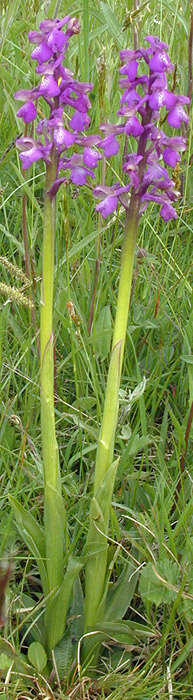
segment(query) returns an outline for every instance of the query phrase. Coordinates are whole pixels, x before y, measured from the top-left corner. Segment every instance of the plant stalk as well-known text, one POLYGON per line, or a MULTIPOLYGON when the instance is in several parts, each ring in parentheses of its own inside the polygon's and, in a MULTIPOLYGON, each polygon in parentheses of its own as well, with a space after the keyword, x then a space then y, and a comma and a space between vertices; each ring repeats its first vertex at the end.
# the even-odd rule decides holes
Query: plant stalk
MULTIPOLYGON (((119 287, 111 355, 106 388, 103 416, 97 452, 96 461, 94 487, 94 496, 91 506, 89 531, 87 541, 87 550, 88 562, 86 568, 85 599, 85 633, 94 628, 98 618, 98 611, 100 605, 100 617, 102 613, 101 601, 105 598, 105 582, 107 572, 108 530, 111 502, 111 498, 107 507, 107 491, 106 486, 108 481, 110 491, 112 490, 116 473, 113 463, 113 456, 119 404, 119 391, 126 336, 128 316, 130 302, 137 229, 138 223, 138 203, 133 196, 127 214, 125 232, 122 250, 119 287), (97 512, 98 507, 98 519, 92 515, 97 512), (99 532, 101 530, 101 539, 99 532), (93 505, 95 502, 95 510, 93 505)), ((96 638, 93 643, 91 637, 84 645, 85 650, 84 657, 96 643, 96 638)))
POLYGON ((131 204, 127 214, 125 232, 121 256, 120 277, 118 295, 110 362, 107 380, 103 416, 97 452, 95 473, 94 490, 95 496, 104 476, 104 474, 112 463, 113 459, 115 436, 119 403, 119 394, 121 374, 126 336, 129 309, 130 303, 131 289, 136 241, 136 237, 138 221, 137 212, 137 205, 134 209, 131 204), (114 360, 115 355, 118 358, 114 360))
MULTIPOLYGON (((43 254, 42 261, 42 278, 40 324, 40 365, 41 387, 41 426, 44 481, 44 517, 46 552, 46 561, 49 591, 56 590, 62 583, 64 572, 64 508, 61 490, 61 484, 58 453, 55 428, 54 401, 54 368, 53 345, 54 341, 53 334, 53 298, 55 230, 56 225, 55 216, 55 197, 51 198, 48 192, 56 177, 56 163, 53 157, 53 161, 47 168, 45 201, 44 208, 43 254)), ((50 600, 48 604, 50 610, 50 600)))

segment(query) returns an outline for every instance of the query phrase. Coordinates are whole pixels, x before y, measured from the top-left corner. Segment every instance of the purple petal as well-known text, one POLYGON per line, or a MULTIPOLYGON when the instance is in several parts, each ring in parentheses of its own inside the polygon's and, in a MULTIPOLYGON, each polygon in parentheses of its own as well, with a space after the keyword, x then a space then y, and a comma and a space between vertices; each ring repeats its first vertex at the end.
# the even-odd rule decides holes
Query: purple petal
POLYGON ((138 62, 134 59, 132 59, 126 64, 120 68, 120 73, 123 74, 127 74, 128 76, 128 78, 131 82, 135 80, 137 75, 138 66, 138 62))
POLYGON ((31 54, 31 58, 36 60, 39 62, 37 63, 42 63, 48 60, 52 56, 52 52, 51 50, 45 42, 41 42, 32 52, 31 54))
POLYGON ((150 70, 155 72, 162 73, 163 71, 167 72, 171 72, 172 71, 174 67, 171 63, 168 54, 164 51, 166 50, 158 50, 152 57, 149 62, 149 66, 150 70))
POLYGON ((62 126, 58 126, 60 127, 54 129, 53 134, 54 143, 59 150, 63 150, 63 146, 66 148, 70 147, 74 142, 75 140, 75 135, 71 133, 62 126))
POLYGON ((128 62, 133 59, 137 58, 139 56, 139 52, 136 50, 128 49, 124 49, 120 51, 120 59, 121 61, 125 61, 126 60, 128 62))
POLYGON ((136 137, 140 136, 143 133, 144 129, 143 127, 137 118, 133 116, 126 122, 125 127, 125 133, 129 135, 130 134, 136 137))
POLYGON ((48 45, 52 52, 57 53, 57 52, 61 52, 66 42, 66 38, 63 32, 56 28, 54 28, 48 38, 48 45))
POLYGON ((116 194, 116 190, 120 187, 119 183, 116 183, 116 184, 110 187, 111 186, 103 185, 97 185, 93 190, 93 195, 100 199, 104 199, 106 197, 104 196, 109 196, 112 194, 116 194))
POLYGON ((167 137, 164 135, 165 136, 165 140, 162 140, 163 144, 167 146, 175 149, 180 152, 182 152, 186 150, 186 147, 187 143, 186 138, 185 138, 178 136, 171 137, 167 137))
POLYGON ((42 41, 42 33, 35 30, 34 31, 30 31, 28 34, 28 38, 31 43, 40 44, 42 41))
POLYGON ((176 105, 169 113, 167 117, 167 120, 171 127, 178 128, 181 126, 181 122, 189 123, 188 122, 189 120, 187 115, 181 104, 176 104, 176 105))
POLYGON ((86 147, 98 146, 101 140, 100 136, 96 134, 91 134, 87 136, 81 136, 77 135, 76 138, 76 143, 79 145, 86 147))
POLYGON ((72 170, 71 175, 71 179, 73 183, 73 184, 80 185, 86 184, 87 177, 88 175, 92 177, 94 177, 94 174, 89 170, 85 168, 81 167, 74 167, 72 170))
POLYGON ((43 20, 40 24, 40 30, 45 34, 49 34, 54 28, 58 28, 59 29, 69 22, 72 18, 71 19, 69 15, 66 15, 63 19, 59 20, 60 19, 53 19, 55 20, 49 19, 43 20))
POLYGON ((73 17, 69 19, 68 24, 68 32, 69 36, 73 34, 78 34, 80 31, 80 24, 77 18, 75 17, 73 17))
POLYGON ((21 137, 16 140, 16 144, 19 149, 19 150, 23 150, 26 151, 30 149, 35 146, 36 146, 36 141, 30 137, 21 137))
POLYGON ((151 50, 162 49, 168 49, 168 45, 160 40, 159 37, 152 35, 147 35, 144 40, 149 42, 151 46, 151 50))
POLYGON ((170 179, 167 170, 161 166, 160 166, 158 162, 156 164, 156 162, 149 165, 143 178, 142 187, 147 187, 152 184, 152 185, 156 184, 157 186, 162 188, 163 185, 163 189, 167 189, 170 183, 170 179))
MULTIPOLYGON (((140 98, 136 90, 134 89, 129 89, 125 91, 121 98, 120 102, 122 105, 125 101, 129 106, 133 106, 139 103, 140 98)), ((119 85, 121 89, 121 81, 119 81, 119 85)))
POLYGON ((17 115, 19 118, 23 118, 23 119, 25 123, 29 123, 35 119, 37 114, 35 106, 30 100, 29 102, 27 102, 17 111, 17 115))
POLYGON ((50 97, 55 97, 60 94, 60 89, 56 81, 54 80, 53 76, 45 75, 43 78, 39 88, 39 94, 45 96, 45 98, 50 97))
POLYGON ((164 104, 166 107, 166 109, 170 109, 174 106, 176 102, 176 98, 174 94, 166 90, 159 90, 161 91, 156 91, 151 94, 148 101, 151 108, 156 110, 163 106, 164 104))
POLYGON ((175 151, 175 150, 170 148, 166 148, 163 152, 163 159, 165 163, 175 169, 176 163, 180 161, 180 154, 175 151))
POLYGON ((73 92, 74 88, 72 83, 72 88, 68 88, 62 91, 60 95, 60 102, 63 104, 67 104, 71 106, 76 110, 80 112, 86 113, 91 106, 90 100, 86 94, 83 94, 79 93, 76 98, 73 96, 73 92))
POLYGON ((175 210, 170 203, 165 203, 162 207, 160 211, 160 214, 164 221, 167 221, 174 218, 177 218, 177 214, 175 210))
POLYGON ((35 99, 37 98, 39 93, 38 90, 39 89, 34 88, 36 89, 28 90, 22 89, 14 93, 14 98, 17 100, 27 102, 32 101, 30 100, 35 99))
POLYGON ((83 160, 86 166, 87 166, 90 168, 94 168, 97 166, 99 158, 100 160, 102 155, 92 148, 87 147, 87 148, 84 149, 83 156, 83 160))
POLYGON ((35 162, 43 158, 43 155, 42 148, 37 146, 33 147, 27 151, 23 152, 20 153, 19 156, 22 162, 22 169, 24 170, 30 167, 35 162))
POLYGON ((103 218, 105 218, 116 210, 118 202, 118 197, 115 196, 115 195, 111 195, 107 197, 102 201, 98 203, 96 207, 96 210, 102 214, 103 218))
POLYGON ((106 122, 108 123, 101 124, 100 127, 99 127, 102 132, 108 136, 114 134, 119 134, 123 132, 124 128, 123 126, 118 125, 114 124, 116 125, 106 122))
POLYGON ((100 144, 101 148, 104 150, 104 154, 106 157, 110 157, 116 154, 119 150, 119 144, 116 139, 114 135, 108 135, 100 144))
POLYGON ((86 128, 87 129, 90 123, 90 118, 85 111, 80 113, 77 111, 75 111, 70 121, 70 126, 73 130, 77 131, 81 131, 86 128))

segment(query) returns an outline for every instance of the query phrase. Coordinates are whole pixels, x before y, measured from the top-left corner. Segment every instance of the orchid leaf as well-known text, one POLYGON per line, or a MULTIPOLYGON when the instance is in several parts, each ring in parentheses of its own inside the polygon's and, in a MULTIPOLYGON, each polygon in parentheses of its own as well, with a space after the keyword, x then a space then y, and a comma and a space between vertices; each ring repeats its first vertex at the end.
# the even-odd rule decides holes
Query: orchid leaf
MULTIPOLYGON (((94 622, 98 617, 99 606, 103 605, 105 600, 106 584, 107 557, 108 547, 108 529, 113 489, 117 469, 119 462, 118 458, 111 466, 106 473, 103 481, 92 500, 90 512, 90 522, 86 545, 86 549, 85 553, 87 558, 85 587, 86 591, 85 600, 85 631, 93 626, 94 622), (93 590, 95 593, 93 598, 93 590)), ((87 658, 93 641, 87 638, 84 643, 84 658, 87 658)), ((103 608, 99 613, 103 615, 103 608)))
POLYGON ((45 623, 49 648, 53 650, 63 637, 66 623, 66 616, 69 606, 74 582, 83 566, 83 562, 80 558, 71 556, 69 557, 67 569, 63 579, 63 583, 53 596, 47 606, 45 614, 45 623))
POLYGON ((91 338, 95 353, 104 359, 108 356, 110 349, 112 333, 112 318, 109 304, 107 305, 100 311, 99 317, 93 325, 91 334, 91 338))
POLYGON ((69 678, 69 674, 73 669, 77 659, 77 651, 78 643, 83 634, 83 615, 84 601, 81 583, 79 576, 74 582, 71 605, 68 611, 66 629, 63 638, 55 648, 54 653, 57 668, 59 676, 63 678, 69 678))
POLYGON ((9 495, 9 499, 13 508, 17 528, 24 541, 37 563, 39 570, 44 594, 46 595, 48 591, 48 587, 47 574, 45 563, 46 558, 45 549, 45 543, 43 530, 29 511, 26 510, 13 496, 9 495))
POLYGON ((110 589, 107 596, 104 615, 103 620, 106 622, 113 620, 119 619, 123 618, 126 613, 135 592, 136 587, 138 579, 138 571, 135 571, 133 565, 129 562, 124 568, 117 581, 110 589))
POLYGON ((58 488, 54 488, 49 482, 45 487, 44 500, 44 512, 45 532, 49 533, 49 537, 46 537, 46 562, 48 575, 49 591, 56 589, 56 591, 63 582, 64 566, 64 558, 65 544, 66 528, 65 511, 63 498, 58 488), (54 555, 57 551, 57 558, 55 563, 55 567, 53 567, 54 555))
POLYGON ((39 672, 41 673, 45 667, 47 663, 47 656, 44 648, 40 642, 36 641, 35 641, 30 644, 30 645, 28 649, 28 658, 33 667, 39 672))
POLYGON ((22 636, 24 633, 24 637, 27 644, 29 644, 34 641, 40 642, 44 646, 46 646, 46 634, 44 622, 44 601, 42 601, 42 610, 38 608, 37 602, 29 595, 25 593, 22 594, 21 604, 23 609, 22 613, 24 617, 22 628, 22 636), (28 622, 29 624, 29 633, 28 630, 28 622), (24 612, 26 608, 26 613, 24 612))
POLYGON ((147 637, 151 637, 151 638, 156 636, 155 630, 147 625, 145 625, 128 620, 124 621, 120 620, 121 621, 114 621, 97 624, 96 629, 103 634, 105 639, 111 638, 112 640, 125 645, 132 644, 147 637))

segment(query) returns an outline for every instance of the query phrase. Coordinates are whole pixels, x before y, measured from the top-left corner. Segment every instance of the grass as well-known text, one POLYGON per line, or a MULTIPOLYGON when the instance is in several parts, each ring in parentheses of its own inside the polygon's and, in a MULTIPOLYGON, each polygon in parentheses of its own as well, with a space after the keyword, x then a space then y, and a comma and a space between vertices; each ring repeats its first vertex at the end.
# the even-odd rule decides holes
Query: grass
MULTIPOLYGON (((111 559, 115 561, 114 577, 119 574, 125 561, 133 560, 139 569, 139 584, 126 616, 137 623, 146 620, 153 635, 131 643, 120 642, 118 652, 111 644, 105 649, 100 678, 95 686, 89 679, 74 679, 67 692, 33 670, 25 656, 21 668, 18 661, 12 671, 12 661, 5 663, 12 646, 16 655, 21 648, 24 626, 31 624, 31 619, 22 612, 24 596, 34 590, 38 600, 38 581, 34 565, 17 534, 8 502, 9 493, 18 498, 41 521, 43 508, 40 427, 38 340, 40 284, 43 181, 42 165, 22 176, 14 142, 21 129, 12 93, 21 86, 28 88, 35 78, 27 35, 28 30, 36 27, 44 16, 71 14, 79 17, 84 26, 79 41, 73 40, 69 49, 69 63, 80 77, 93 81, 92 104, 93 131, 98 121, 115 120, 119 102, 118 81, 119 49, 133 45, 133 31, 137 33, 138 44, 142 45, 146 34, 157 34, 169 44, 172 60, 176 67, 176 92, 188 93, 188 44, 190 32, 190 3, 149 1, 138 8, 133 2, 63 1, 21 3, 1 1, 2 39, 0 46, 2 86, 0 97, 1 108, 0 205, 1 256, 14 265, 15 271, 0 259, 2 282, 15 288, 15 297, 6 299, 1 294, 1 386, 0 557, 11 561, 12 571, 6 604, 7 615, 0 642, 0 660, 5 669, 0 670, 0 697, 17 699, 38 697, 67 698, 150 699, 165 698, 169 700, 192 697, 193 639, 192 633, 193 611, 193 563, 192 436, 191 408, 193 399, 192 330, 193 320, 192 271, 192 165, 188 158, 191 153, 192 118, 190 113, 189 141, 180 172, 182 197, 178 204, 178 219, 166 225, 161 222, 156 206, 150 207, 141 220, 135 266, 131 307, 121 389, 121 401, 115 453, 121 456, 111 521, 111 559), (27 271, 23 232, 26 226, 33 273, 33 286, 23 291, 25 297, 34 299, 35 309, 33 316, 28 306, 18 303, 17 290, 24 290, 15 268, 27 271), (22 216, 24 196, 26 200, 26 224, 22 216), (139 395, 132 395, 137 386, 139 395)), ((79 551, 85 541, 90 491, 92 487, 95 452, 103 401, 118 284, 120 252, 124 222, 122 210, 100 229, 89 187, 76 192, 70 187, 66 196, 61 187, 58 196, 58 206, 55 283, 56 403, 56 421, 64 491, 73 550, 79 551), (96 289, 92 331, 89 336, 88 327, 97 255, 100 235, 100 263, 96 289)), ((113 172, 120 173, 120 156, 116 156, 106 167, 106 183, 112 182, 113 172)))

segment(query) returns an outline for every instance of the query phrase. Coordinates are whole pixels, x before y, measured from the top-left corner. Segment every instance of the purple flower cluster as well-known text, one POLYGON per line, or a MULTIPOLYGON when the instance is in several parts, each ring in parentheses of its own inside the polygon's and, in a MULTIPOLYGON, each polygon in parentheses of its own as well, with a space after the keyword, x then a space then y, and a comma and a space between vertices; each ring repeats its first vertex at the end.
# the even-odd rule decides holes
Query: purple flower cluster
POLYGON ((64 67, 63 62, 68 45, 69 38, 81 30, 77 19, 67 16, 60 20, 45 20, 40 23, 40 31, 32 31, 28 34, 30 42, 36 45, 32 52, 31 57, 37 61, 36 71, 41 77, 39 85, 31 90, 19 90, 14 97, 24 103, 17 112, 17 116, 23 119, 25 124, 29 124, 35 120, 38 110, 38 102, 41 97, 45 100, 47 116, 40 120, 36 127, 36 131, 38 136, 37 141, 28 136, 17 139, 17 145, 20 151, 23 171, 42 158, 48 166, 54 158, 57 166, 57 177, 50 191, 50 196, 55 196, 59 185, 67 179, 60 174, 61 170, 69 170, 72 182, 78 186, 86 183, 87 176, 94 177, 93 171, 102 155, 93 148, 100 139, 96 135, 86 136, 81 135, 82 130, 87 129, 90 123, 88 111, 91 106, 88 95, 92 88, 92 83, 82 83, 74 79, 73 74, 68 68, 64 67), (63 153, 74 144, 82 147, 81 152, 68 157, 63 153), (62 31, 65 25, 66 32, 62 31))
POLYGON ((119 85, 124 91, 122 96, 118 115, 125 120, 116 125, 105 124, 100 127, 106 137, 100 143, 106 157, 110 157, 118 152, 119 146, 117 135, 124 134, 135 139, 136 146, 133 153, 124 155, 123 170, 129 178, 129 184, 124 186, 118 182, 111 187, 101 186, 95 187, 94 194, 101 200, 96 208, 104 218, 116 210, 119 201, 128 209, 129 203, 128 191, 135 201, 139 215, 146 207, 149 201, 158 202, 161 206, 160 214, 165 221, 176 217, 176 212, 171 203, 180 195, 175 189, 175 184, 169 176, 165 166, 175 167, 180 159, 180 153, 186 149, 186 142, 185 138, 177 136, 168 137, 160 127, 160 123, 166 120, 171 127, 179 128, 182 122, 187 123, 188 117, 184 109, 184 105, 189 103, 189 98, 176 95, 168 89, 166 74, 174 70, 167 52, 168 47, 156 37, 147 36, 146 40, 150 45, 147 49, 129 50, 124 50, 120 52, 121 61, 125 63, 120 70, 121 75, 127 76, 120 79, 119 85), (166 111, 164 118, 159 114, 163 106, 166 111), (145 73, 143 69, 144 61, 146 65, 145 73))

